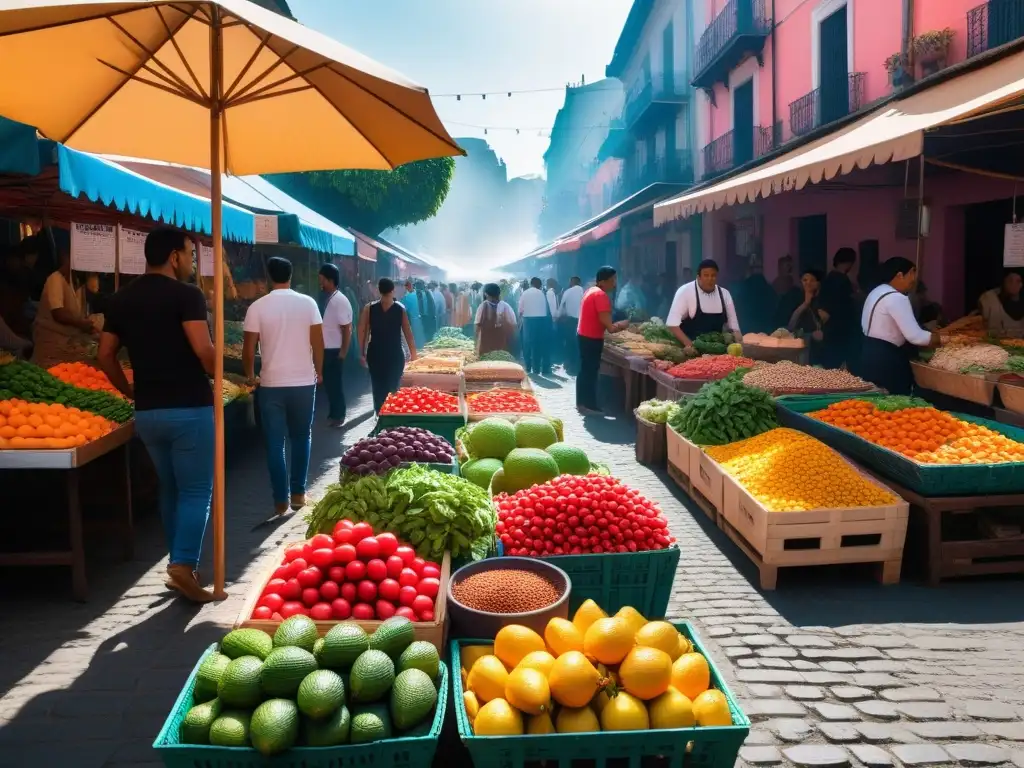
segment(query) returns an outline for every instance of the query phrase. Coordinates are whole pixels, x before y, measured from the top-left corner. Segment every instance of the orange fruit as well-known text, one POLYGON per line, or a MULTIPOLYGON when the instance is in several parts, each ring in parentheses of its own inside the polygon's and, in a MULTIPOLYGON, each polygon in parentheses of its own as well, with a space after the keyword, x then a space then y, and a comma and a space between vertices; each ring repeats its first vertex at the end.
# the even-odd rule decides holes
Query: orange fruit
POLYGON ((657 698, 669 688, 672 671, 672 660, 668 654, 656 648, 638 646, 629 651, 621 663, 618 672, 622 686, 629 693, 644 701, 657 698))
POLYGON ((584 652, 587 657, 608 665, 615 665, 622 661, 634 645, 634 633, 627 622, 623 619, 615 617, 597 619, 591 624, 584 636, 584 652))
POLYGON ((583 634, 572 621, 557 617, 550 620, 544 630, 544 638, 553 655, 556 657, 569 651, 582 651, 584 646, 583 634))
POLYGON ((675 689, 692 700, 700 694, 708 689, 710 685, 710 671, 708 663, 704 656, 699 653, 687 653, 680 656, 672 665, 670 683, 675 689))
POLYGON ((546 649, 543 638, 531 629, 521 625, 507 625, 499 630, 495 637, 494 644, 494 653, 509 669, 513 669, 530 653, 534 651, 542 651, 546 649))

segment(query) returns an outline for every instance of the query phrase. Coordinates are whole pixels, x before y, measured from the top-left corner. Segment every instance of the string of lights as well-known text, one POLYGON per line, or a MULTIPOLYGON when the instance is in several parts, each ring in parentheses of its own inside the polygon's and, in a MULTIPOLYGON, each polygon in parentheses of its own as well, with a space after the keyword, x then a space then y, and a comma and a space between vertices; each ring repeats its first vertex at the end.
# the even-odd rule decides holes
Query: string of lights
MULTIPOLYGON (((439 93, 430 93, 431 98, 454 98, 457 102, 466 99, 478 99, 485 100, 489 97, 510 98, 514 96, 547 93, 560 92, 570 88, 582 87, 586 85, 585 78, 577 83, 567 83, 561 86, 529 89, 515 89, 477 92, 439 93)), ((595 92, 617 90, 622 88, 608 87, 592 89, 595 92)))
MULTIPOLYGON (((469 128, 483 131, 486 136, 491 132, 507 132, 519 135, 527 135, 550 136, 552 130, 551 126, 543 127, 485 125, 461 122, 442 118, 442 122, 450 126, 457 126, 461 128, 469 128)), ((572 133, 581 132, 589 133, 594 130, 606 129, 611 127, 610 122, 592 125, 582 126, 572 126, 560 129, 560 132, 572 133)))

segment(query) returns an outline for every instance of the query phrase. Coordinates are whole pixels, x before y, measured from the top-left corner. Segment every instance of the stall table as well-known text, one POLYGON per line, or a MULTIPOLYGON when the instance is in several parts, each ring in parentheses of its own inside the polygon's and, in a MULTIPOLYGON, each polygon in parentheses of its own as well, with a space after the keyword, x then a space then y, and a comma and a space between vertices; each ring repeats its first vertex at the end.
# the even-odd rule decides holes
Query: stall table
POLYGON ((131 496, 130 443, 134 433, 133 423, 129 422, 100 438, 78 448, 61 450, 0 450, 0 469, 17 470, 46 470, 64 473, 68 514, 69 546, 68 550, 16 552, 0 552, 0 566, 36 566, 69 565, 72 570, 72 586, 74 598, 80 601, 87 600, 87 588, 81 502, 79 492, 80 470, 92 461, 117 449, 123 449, 124 486, 124 513, 118 525, 122 541, 122 551, 125 559, 130 560, 134 554, 132 501, 131 496))

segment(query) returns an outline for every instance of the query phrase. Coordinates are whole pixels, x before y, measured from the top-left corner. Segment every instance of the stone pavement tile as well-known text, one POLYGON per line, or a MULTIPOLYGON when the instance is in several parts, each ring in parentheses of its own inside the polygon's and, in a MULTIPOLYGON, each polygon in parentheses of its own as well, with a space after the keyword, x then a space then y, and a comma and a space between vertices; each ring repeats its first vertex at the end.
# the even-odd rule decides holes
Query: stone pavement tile
POLYGON ((798 717, 807 713, 805 708, 801 703, 782 698, 780 699, 756 699, 749 702, 744 710, 750 719, 767 719, 779 717, 798 717))
POLYGON ((982 735, 981 730, 975 725, 969 722, 951 721, 944 722, 908 722, 903 724, 904 728, 925 740, 966 739, 972 739, 982 735))
POLYGON ((801 701, 820 701, 825 698, 825 694, 823 690, 817 686, 797 685, 790 685, 785 688, 786 695, 794 699, 801 701))
POLYGON ((851 743, 860 741, 861 737, 858 731, 850 723, 823 722, 818 724, 818 729, 827 740, 834 743, 851 743))
POLYGON ((831 660, 862 661, 877 658, 882 658, 881 652, 876 649, 867 647, 855 647, 851 648, 802 648, 801 655, 805 658, 812 660, 831 660))
POLYGON ((764 730, 757 728, 751 728, 744 742, 745 745, 752 746, 772 745, 775 744, 775 738, 770 731, 764 730))
POLYGON ((944 720, 949 719, 952 715, 951 709, 946 703, 924 702, 905 702, 897 705, 896 709, 899 713, 912 720, 918 721, 939 720, 944 720))
POLYGON ((792 718, 777 718, 766 723, 772 734, 779 738, 780 740, 791 743, 800 743, 805 741, 813 731, 813 726, 809 721, 792 718))
POLYGON ((775 746, 745 746, 740 748, 739 757, 749 765, 772 765, 782 762, 782 754, 775 746))
POLYGON ((896 742, 911 743, 918 740, 915 736, 905 729, 895 724, 870 722, 853 723, 856 729, 868 743, 881 743, 896 742))
POLYGON ((894 702, 912 702, 941 701, 942 697, 939 692, 931 688, 915 687, 882 690, 880 694, 883 699, 894 702))
POLYGON ((799 654, 797 650, 783 646, 762 647, 756 650, 756 655, 760 657, 768 657, 788 659, 796 659, 799 654))
POLYGON ((1024 750, 1014 750, 1010 755, 1010 761, 1018 768, 1024 768, 1024 750))
POLYGON ((882 768, 893 765, 892 756, 882 748, 869 744, 856 744, 849 747, 854 756, 857 760, 868 768, 882 768))
POLYGON ((803 672, 803 678, 808 683, 822 685, 842 684, 846 682, 846 678, 840 674, 834 672, 817 670, 813 670, 803 672))
POLYGON ((956 703, 957 708, 965 712, 968 717, 978 720, 1003 721, 1015 721, 1019 716, 1015 708, 999 702, 983 701, 960 701, 956 703))
POLYGON ((848 702, 855 702, 873 698, 874 694, 870 689, 854 686, 833 686, 830 690, 832 695, 841 701, 848 702))
POLYGON ((741 682, 758 683, 799 683, 805 680, 804 674, 793 670, 786 670, 748 669, 738 671, 736 676, 741 682))
POLYGON ((884 673, 856 673, 849 676, 850 681, 855 685, 868 688, 883 688, 903 685, 904 682, 890 674, 884 673))
POLYGON ((857 671, 855 665, 847 661, 826 660, 820 663, 822 669, 830 672, 841 673, 853 673, 857 671))
POLYGON ((1019 722, 1013 723, 1003 723, 978 723, 979 726, 982 731, 991 736, 1009 741, 1024 742, 1024 723, 1019 722))
POLYGON ((892 751, 899 760, 906 766, 924 766, 942 764, 951 762, 951 758, 943 748, 937 745, 929 744, 904 744, 892 747, 892 751))
POLYGON ((910 643, 906 638, 896 635, 868 635, 855 636, 850 637, 850 642, 856 645, 860 645, 883 649, 901 648, 906 646, 910 643))
POLYGON ((783 692, 782 687, 775 685, 754 683, 746 685, 746 690, 751 696, 759 698, 780 698, 783 692))
POLYGON ((785 757, 796 765, 805 768, 842 768, 849 765, 849 753, 843 748, 829 745, 808 744, 788 748, 784 750, 785 757))
POLYGON ((828 638, 814 635, 790 635, 785 639, 789 644, 797 648, 831 648, 835 646, 834 640, 828 638))
POLYGON ((860 716, 857 711, 851 706, 844 704, 837 704, 826 702, 808 704, 810 708, 818 714, 824 721, 853 721, 860 720, 860 716))
POLYGON ((1009 752, 1002 748, 990 745, 978 744, 951 744, 946 747, 947 751, 963 765, 995 765, 1005 762, 1009 759, 1009 752))

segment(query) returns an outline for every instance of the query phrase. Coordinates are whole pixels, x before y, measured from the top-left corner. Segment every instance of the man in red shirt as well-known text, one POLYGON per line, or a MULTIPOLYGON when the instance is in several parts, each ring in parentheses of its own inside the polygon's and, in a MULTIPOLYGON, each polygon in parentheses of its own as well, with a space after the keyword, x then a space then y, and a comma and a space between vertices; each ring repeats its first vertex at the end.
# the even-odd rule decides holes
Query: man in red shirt
POLYGON ((605 266, 597 270, 596 285, 585 292, 581 302, 577 332, 580 359, 576 385, 577 409, 587 416, 601 413, 597 403, 597 384, 605 333, 617 333, 628 327, 629 320, 612 323, 612 304, 610 296, 615 290, 617 282, 616 271, 613 267, 605 266))

